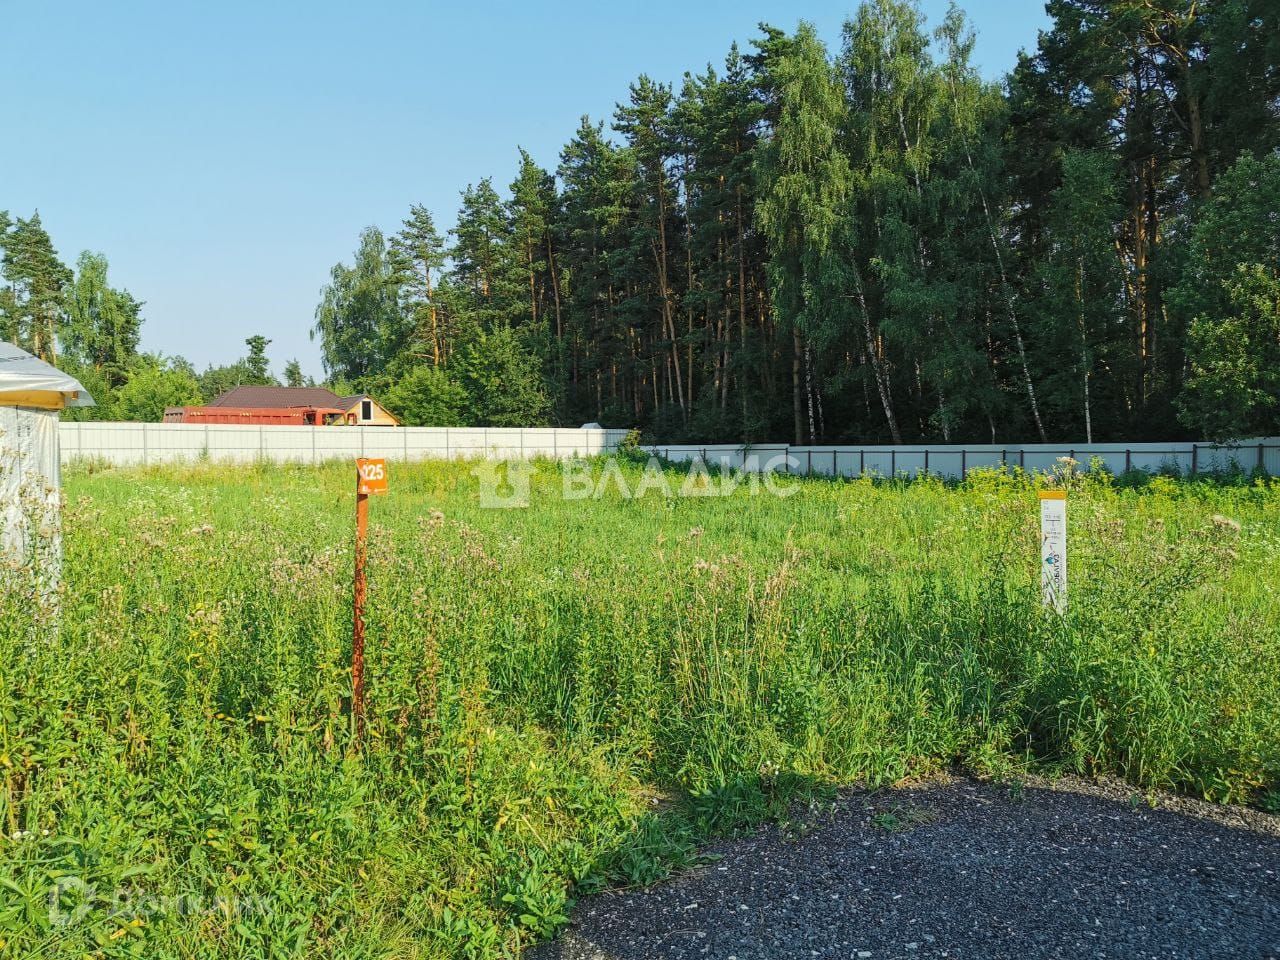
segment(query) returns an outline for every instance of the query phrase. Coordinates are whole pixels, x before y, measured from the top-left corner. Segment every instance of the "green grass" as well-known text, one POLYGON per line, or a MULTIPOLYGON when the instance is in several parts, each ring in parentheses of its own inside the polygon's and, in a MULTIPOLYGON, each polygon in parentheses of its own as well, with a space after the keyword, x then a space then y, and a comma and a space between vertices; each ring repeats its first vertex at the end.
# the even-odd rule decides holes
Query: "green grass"
POLYGON ((1038 514, 1033 483, 1024 476, 974 475, 966 484, 803 481, 794 497, 562 500, 555 468, 542 464, 529 510, 481 510, 468 464, 393 465, 390 496, 372 502, 368 678, 371 712, 366 747, 352 749, 348 708, 353 487, 351 467, 73 471, 67 478, 66 565, 59 638, 33 628, 30 601, 10 586, 0 616, 0 957, 507 957, 562 925, 573 897, 605 885, 649 883, 694 855, 699 838, 785 813, 790 802, 857 779, 883 784, 956 763, 1004 776, 1024 769, 1116 772, 1143 788, 1173 788, 1228 802, 1274 804, 1280 790, 1280 484, 1071 481, 1072 607, 1063 621, 1038 605, 1038 514), (49 890, 61 883, 67 925, 50 923, 49 890))

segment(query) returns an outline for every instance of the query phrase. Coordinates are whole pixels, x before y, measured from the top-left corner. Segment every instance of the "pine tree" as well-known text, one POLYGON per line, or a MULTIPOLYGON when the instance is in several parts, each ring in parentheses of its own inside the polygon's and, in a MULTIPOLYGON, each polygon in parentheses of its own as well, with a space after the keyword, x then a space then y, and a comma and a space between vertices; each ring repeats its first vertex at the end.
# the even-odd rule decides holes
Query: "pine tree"
POLYGON ((17 218, 11 229, 3 231, 4 250, 1 270, 10 287, 4 304, 7 331, 16 344, 49 363, 56 363, 58 358, 58 337, 61 329, 67 289, 73 278, 72 271, 60 261, 37 212, 28 219, 17 218))
POLYGON ((517 325, 538 327, 545 324, 550 312, 556 338, 562 336, 562 319, 558 299, 559 284, 556 275, 554 244, 551 235, 551 219, 556 211, 557 199, 554 178, 534 162, 527 152, 521 148, 519 172, 510 189, 510 199, 506 204, 511 244, 520 265, 523 291, 516 317, 517 325))
POLYGON ((533 351, 542 358, 544 379, 549 383, 556 409, 563 408, 563 394, 568 358, 566 350, 564 308, 562 293, 565 283, 554 227, 559 202, 554 176, 536 164, 526 151, 521 149, 518 175, 511 185, 506 207, 511 236, 511 247, 522 274, 522 290, 512 317, 533 351))
MULTIPOLYGON (((630 310, 631 291, 627 288, 629 267, 636 260, 631 249, 631 214, 635 200, 635 167, 627 150, 617 148, 603 137, 603 124, 593 124, 584 116, 577 133, 562 152, 558 175, 563 185, 556 237, 562 264, 568 276, 566 320, 569 357, 565 390, 568 419, 604 420, 605 384, 611 384, 619 363, 631 358, 650 369, 641 374, 641 387, 631 399, 636 403, 652 389, 654 414, 662 403, 676 404, 670 364, 665 365, 665 388, 659 359, 653 354, 650 331, 621 322, 621 310, 630 310)), ((639 255, 649 262, 647 250, 639 255)), ((641 301, 642 312, 650 313, 641 301)))
POLYGON ((444 359, 447 336, 441 325, 435 290, 446 260, 443 240, 437 232, 430 212, 420 205, 414 205, 400 232, 391 239, 390 248, 393 265, 401 279, 403 309, 412 319, 414 330, 412 341, 415 355, 429 358, 434 366, 439 366, 444 359))
POLYGON ((284 368, 284 377, 285 385, 292 388, 298 388, 306 385, 304 376, 299 362, 296 358, 288 361, 284 368))
MULTIPOLYGON (((675 274, 680 230, 677 196, 669 168, 674 159, 674 144, 670 132, 671 88, 642 75, 631 87, 629 104, 617 106, 613 128, 625 137, 636 172, 634 180, 636 211, 631 242, 636 256, 652 261, 650 278, 636 277, 640 284, 651 289, 638 291, 654 312, 653 319, 660 323, 663 346, 670 351, 669 373, 674 385, 674 398, 683 419, 687 422, 694 386, 692 382, 692 344, 685 341, 686 351, 680 350, 686 335, 692 335, 691 320, 686 321, 684 332, 677 329, 676 317, 680 295, 675 274)), ((641 324, 648 327, 653 321, 642 316, 641 324)))
POLYGON ((510 325, 513 319, 521 271, 511 249, 510 228, 503 202, 493 187, 489 177, 464 190, 456 225, 451 232, 455 240, 449 254, 453 264, 453 277, 466 298, 465 310, 471 322, 482 330, 489 331, 510 325))
POLYGON ((672 136, 680 155, 688 271, 685 305, 701 318, 701 331, 695 342, 702 361, 694 368, 702 387, 695 397, 691 428, 696 434, 728 435, 746 439, 769 435, 774 398, 768 388, 772 377, 756 375, 772 349, 766 325, 761 322, 760 301, 767 283, 762 276, 763 249, 754 225, 755 185, 753 163, 763 105, 756 95, 748 65, 734 45, 726 59, 723 76, 709 66, 702 76, 687 75, 671 116, 672 136))
POLYGON ((244 382, 253 385, 271 385, 276 383, 269 370, 269 361, 266 355, 266 349, 272 341, 261 335, 254 335, 244 340, 249 352, 242 362, 247 373, 247 377, 244 382))

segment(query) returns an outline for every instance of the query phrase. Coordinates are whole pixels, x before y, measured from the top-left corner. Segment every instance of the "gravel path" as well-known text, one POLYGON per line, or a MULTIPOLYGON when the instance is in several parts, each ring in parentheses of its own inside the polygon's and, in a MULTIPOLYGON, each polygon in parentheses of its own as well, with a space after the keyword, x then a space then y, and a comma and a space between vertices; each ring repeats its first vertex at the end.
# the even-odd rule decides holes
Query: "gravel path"
POLYGON ((1074 781, 1031 784, 1019 792, 964 778, 914 788, 844 794, 832 812, 818 815, 800 835, 771 828, 709 848, 719 859, 651 889, 607 893, 581 902, 562 940, 528 953, 539 960, 640 960, 644 958, 712 958, 746 960, 819 957, 858 960, 945 958, 1280 958, 1280 817, 1163 796, 1155 809, 1123 784, 1074 781))

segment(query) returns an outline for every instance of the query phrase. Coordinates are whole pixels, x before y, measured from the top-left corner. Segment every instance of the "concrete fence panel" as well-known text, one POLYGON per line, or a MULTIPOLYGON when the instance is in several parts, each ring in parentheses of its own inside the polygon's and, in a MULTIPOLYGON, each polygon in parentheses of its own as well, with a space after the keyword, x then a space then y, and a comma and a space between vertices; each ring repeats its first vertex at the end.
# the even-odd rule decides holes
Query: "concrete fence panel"
MULTIPOLYGON (((91 459, 124 466, 206 461, 222 463, 314 463, 371 456, 409 463, 424 460, 536 457, 558 459, 593 456, 616 451, 627 430, 551 428, 414 428, 79 422, 66 422, 59 426, 63 462, 91 459)), ((959 478, 976 469, 1019 468, 1033 473, 1058 469, 1062 457, 1072 457, 1085 469, 1095 460, 1115 475, 1133 469, 1154 472, 1172 468, 1183 474, 1239 469, 1249 472, 1259 468, 1272 476, 1280 476, 1280 438, 1258 438, 1227 446, 1208 443, 959 445, 869 446, 808 446, 783 444, 659 444, 644 448, 677 464, 701 460, 713 469, 778 471, 802 475, 842 477, 915 477, 923 474, 959 478)))
POLYGON ((448 428, 312 427, 300 426, 83 422, 65 422, 59 428, 63 463, 91 460, 124 466, 206 461, 217 463, 251 463, 260 461, 310 464, 368 456, 409 463, 429 459, 460 459, 534 457, 562 458, 597 455, 615 450, 627 432, 620 430, 552 428, 448 428))
POLYGON ((1280 438, 1263 438, 1226 446, 1204 443, 1181 443, 1046 445, 814 446, 775 444, 731 447, 724 445, 651 445, 644 449, 678 464, 701 458, 713 467, 722 465, 737 469, 763 469, 772 462, 773 468, 801 475, 844 477, 917 477, 924 474, 959 479, 978 469, 998 469, 1002 467, 1042 473, 1062 468, 1062 458, 1072 458, 1085 470, 1094 462, 1115 475, 1136 469, 1155 474, 1165 469, 1190 474, 1239 469, 1247 473, 1259 468, 1272 476, 1280 476, 1280 438))

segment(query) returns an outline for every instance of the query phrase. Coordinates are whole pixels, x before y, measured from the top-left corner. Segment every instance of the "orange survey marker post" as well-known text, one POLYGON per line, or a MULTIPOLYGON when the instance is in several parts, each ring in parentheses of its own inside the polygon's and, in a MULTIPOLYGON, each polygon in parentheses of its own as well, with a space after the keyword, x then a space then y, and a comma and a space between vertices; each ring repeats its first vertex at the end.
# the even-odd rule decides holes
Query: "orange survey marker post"
POLYGON ((385 459, 357 459, 356 532, 353 603, 352 690, 352 713, 355 725, 354 733, 357 744, 362 737, 364 722, 364 608, 367 595, 366 570, 368 499, 370 495, 386 494, 388 490, 388 479, 385 459))

